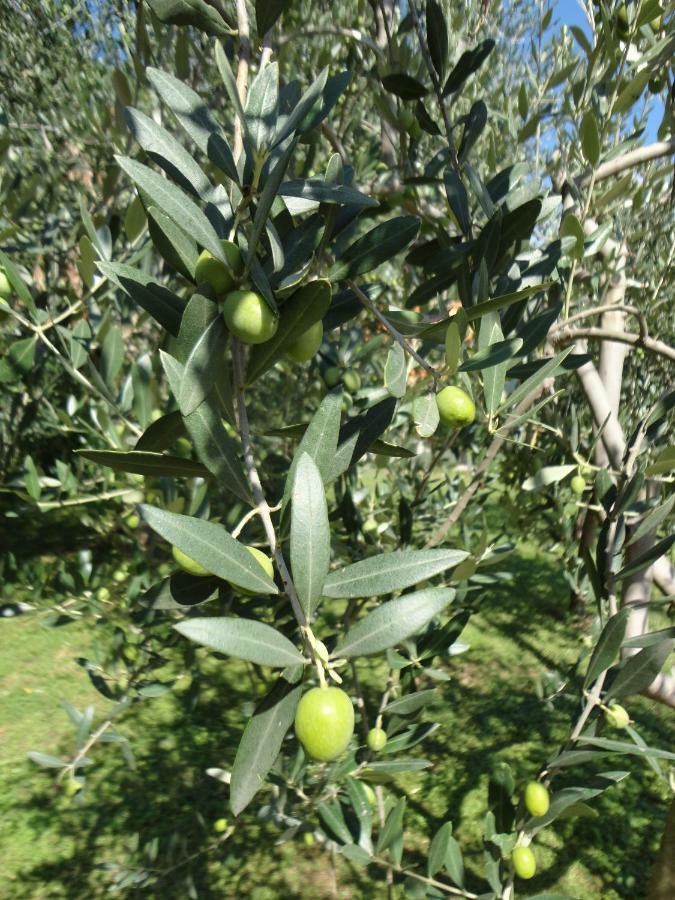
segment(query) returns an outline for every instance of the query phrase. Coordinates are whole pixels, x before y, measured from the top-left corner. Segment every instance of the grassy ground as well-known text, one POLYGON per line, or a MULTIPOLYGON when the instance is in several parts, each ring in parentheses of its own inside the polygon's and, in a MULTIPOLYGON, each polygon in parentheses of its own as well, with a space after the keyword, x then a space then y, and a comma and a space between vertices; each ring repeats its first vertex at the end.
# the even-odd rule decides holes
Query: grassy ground
MULTIPOLYGON (((131 771, 112 745, 96 749, 91 777, 92 791, 78 807, 54 789, 50 775, 24 760, 27 750, 68 751, 69 722, 58 706, 64 696, 80 707, 95 702, 100 715, 105 703, 94 693, 73 658, 87 648, 89 638, 84 625, 48 629, 25 617, 0 622, 3 650, 0 662, 0 843, 3 848, 0 895, 15 900, 63 898, 89 900, 103 894, 117 866, 144 864, 160 870, 198 853, 193 861, 172 871, 148 894, 176 899, 189 896, 186 876, 190 874, 199 898, 245 897, 260 900, 385 897, 384 884, 315 848, 296 842, 274 846, 279 832, 246 814, 232 837, 207 854, 199 852, 214 842, 213 821, 227 813, 225 790, 204 773, 208 766, 230 767, 242 725, 241 705, 248 690, 245 676, 233 666, 221 666, 219 686, 193 697, 185 681, 170 695, 146 704, 121 726, 132 742, 139 766, 131 771), (158 838, 156 860, 141 859, 134 847, 158 838)), ((580 645, 573 625, 563 616, 568 592, 555 560, 523 549, 503 564, 514 574, 514 585, 491 592, 461 638, 472 648, 449 665, 453 679, 439 691, 439 699, 426 717, 443 725, 424 745, 424 754, 434 762, 433 771, 397 783, 396 792, 409 796, 405 862, 414 864, 438 826, 451 819, 469 867, 469 886, 481 889, 475 875, 481 867, 480 824, 486 810, 487 777, 497 759, 509 762, 522 779, 532 774, 568 734, 570 709, 551 709, 538 699, 534 684, 544 673, 563 669, 576 658, 580 645)), ((563 819, 544 831, 537 843, 540 871, 525 894, 562 892, 581 900, 640 900, 665 819, 668 791, 643 762, 625 757, 612 760, 606 768, 631 770, 631 778, 591 803, 598 816, 563 819)), ((673 746, 673 728, 667 712, 643 700, 634 700, 629 709, 646 741, 659 747, 673 746)), ((142 896, 131 885, 121 895, 142 896)))

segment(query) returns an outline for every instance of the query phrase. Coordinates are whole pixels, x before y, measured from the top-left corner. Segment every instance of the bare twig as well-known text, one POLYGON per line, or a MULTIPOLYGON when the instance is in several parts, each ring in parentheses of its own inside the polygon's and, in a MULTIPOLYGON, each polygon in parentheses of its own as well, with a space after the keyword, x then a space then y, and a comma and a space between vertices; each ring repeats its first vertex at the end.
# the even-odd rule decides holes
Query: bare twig
MULTIPOLYGON (((237 88, 242 105, 245 105, 250 58, 250 34, 248 14, 245 0, 236 0, 236 10, 239 41, 239 52, 236 79, 237 88)), ((235 123, 233 153, 235 160, 239 158, 243 149, 242 128, 241 123, 237 116, 235 123)))
POLYGON ((348 285, 360 301, 379 321, 404 350, 407 353, 422 367, 433 380, 435 386, 438 378, 436 370, 425 361, 412 347, 405 337, 391 324, 370 299, 353 281, 349 281, 348 285))
MULTIPOLYGON (((645 146, 637 148, 600 165, 595 172, 595 183, 616 175, 624 171, 655 159, 675 153, 675 137, 668 140, 661 141, 645 146)), ((589 171, 574 179, 579 187, 586 187, 591 183, 592 172, 589 171)))
POLYGON ((237 409, 239 430, 242 443, 244 462, 257 510, 261 518, 269 546, 274 558, 297 622, 303 630, 307 628, 307 621, 281 550, 278 544, 275 530, 271 515, 271 509, 266 499, 253 456, 244 390, 244 371, 243 348, 238 340, 232 339, 232 349, 234 380, 233 387, 237 409))
POLYGON ((601 328, 581 328, 575 329, 562 326, 549 336, 552 343, 570 343, 582 339, 600 340, 637 346, 671 360, 675 360, 675 348, 660 340, 633 333, 612 331, 601 328))

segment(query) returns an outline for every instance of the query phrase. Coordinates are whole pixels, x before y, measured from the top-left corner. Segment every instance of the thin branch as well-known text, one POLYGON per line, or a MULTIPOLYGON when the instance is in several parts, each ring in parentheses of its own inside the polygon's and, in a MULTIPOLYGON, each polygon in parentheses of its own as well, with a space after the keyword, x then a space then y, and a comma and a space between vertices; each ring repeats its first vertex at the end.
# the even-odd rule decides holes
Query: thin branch
MULTIPOLYGON (((668 140, 656 142, 652 144, 637 148, 599 166, 595 171, 595 183, 613 176, 649 161, 675 153, 675 137, 668 140)), ((574 180, 579 187, 585 187, 591 183, 592 172, 588 171, 574 180)))
POLYGON ((529 410, 544 390, 545 384, 539 386, 524 398, 513 412, 513 418, 511 422, 507 422, 501 427, 488 448, 471 481, 458 500, 450 514, 427 543, 425 547, 433 547, 442 541, 459 519, 470 501, 481 485, 485 476, 501 448, 507 439, 507 435, 517 422, 522 414, 529 410))
POLYGON ((379 321, 404 350, 407 353, 422 367, 433 380, 436 386, 438 376, 436 370, 425 361, 412 347, 405 337, 391 324, 370 299, 353 281, 349 281, 348 285, 360 301, 379 321))
POLYGON ((617 332, 594 327, 574 329, 563 326, 548 336, 553 343, 569 343, 581 339, 588 339, 608 341, 641 347, 666 358, 675 361, 675 349, 664 342, 650 337, 626 332, 617 332))
POLYGON ((275 529, 271 517, 271 509, 266 499, 253 456, 244 390, 244 371, 243 348, 238 340, 233 339, 232 348, 235 402, 237 407, 239 431, 242 443, 244 463, 248 476, 257 510, 261 518, 269 545, 283 582, 285 591, 290 601, 296 620, 303 631, 307 629, 308 623, 299 601, 297 593, 277 540, 275 529))
POLYGON ((443 118, 451 164, 459 171, 459 163, 452 135, 452 128, 449 118, 439 78, 434 67, 419 16, 415 0, 410 0, 409 8, 417 34, 421 52, 427 69, 429 73, 443 118))
MULTIPOLYGON (((250 55, 250 34, 248 13, 245 0, 236 0, 236 10, 239 39, 239 52, 236 79, 237 88, 242 105, 245 105, 248 78, 250 55)), ((238 117, 235 117, 235 123, 233 153, 235 160, 239 158, 243 149, 242 128, 238 117)))

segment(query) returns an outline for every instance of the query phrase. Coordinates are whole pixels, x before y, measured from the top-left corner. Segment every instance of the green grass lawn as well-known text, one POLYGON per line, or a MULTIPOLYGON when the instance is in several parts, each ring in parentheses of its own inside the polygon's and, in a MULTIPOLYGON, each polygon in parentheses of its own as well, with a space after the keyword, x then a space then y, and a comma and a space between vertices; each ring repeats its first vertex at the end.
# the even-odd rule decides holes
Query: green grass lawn
MULTIPOLYGON (((298 841, 275 845, 279 832, 246 812, 230 838, 204 853, 215 841, 213 821, 228 813, 226 789, 204 773, 209 766, 230 767, 244 721, 242 705, 250 696, 245 671, 240 665, 217 663, 207 690, 193 694, 185 677, 171 694, 138 707, 118 726, 130 739, 137 758, 137 770, 129 769, 114 745, 95 748, 89 789, 78 806, 55 789, 52 776, 26 760, 27 751, 70 752, 71 725, 58 704, 65 697, 80 708, 95 702, 98 716, 105 714, 106 703, 92 688, 74 658, 86 651, 90 637, 85 623, 49 629, 35 616, 0 622, 4 650, 0 659, 1 841, 0 898, 92 898, 103 895, 118 867, 171 870, 149 890, 122 889, 121 896, 188 897, 188 875, 199 897, 265 900, 386 897, 380 872, 368 873, 298 841), (147 844, 156 837, 156 858, 143 857, 135 848, 147 844)), ((447 664, 453 679, 439 689, 437 701, 425 717, 442 725, 420 749, 434 763, 432 771, 399 780, 393 790, 408 797, 405 864, 423 867, 429 839, 444 821, 452 820, 469 869, 469 887, 480 890, 481 824, 485 813, 488 776, 496 760, 509 762, 521 780, 532 776, 568 734, 572 707, 550 707, 538 699, 534 684, 545 673, 564 669, 578 657, 582 632, 566 614, 568 590, 555 560, 524 547, 501 565, 513 573, 514 583, 489 592, 461 638, 471 649, 447 664)), ((522 895, 562 892, 581 900, 640 900, 665 820, 669 791, 645 763, 633 757, 615 757, 604 768, 631 770, 630 778, 590 803, 597 816, 560 819, 536 840, 540 871, 522 895)), ((640 698, 628 704, 642 736, 654 746, 672 748, 674 731, 670 712, 640 698)), ((361 667, 366 690, 378 680, 366 661, 361 667)))

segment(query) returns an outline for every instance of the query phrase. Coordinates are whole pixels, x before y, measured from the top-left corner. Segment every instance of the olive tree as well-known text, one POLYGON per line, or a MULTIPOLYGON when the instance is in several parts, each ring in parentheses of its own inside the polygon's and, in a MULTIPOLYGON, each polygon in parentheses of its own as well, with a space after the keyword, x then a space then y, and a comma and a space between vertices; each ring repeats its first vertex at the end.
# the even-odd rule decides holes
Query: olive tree
MULTIPOLYGON (((666 158, 673 152, 671 95, 657 142, 642 142, 648 89, 665 98, 675 37, 659 2, 588 6, 588 27, 552 32, 553 10, 544 3, 496 12, 480 3, 455 12, 439 2, 329 5, 154 0, 138 8, 131 66, 115 80, 128 133, 115 132, 115 205, 125 209, 126 231, 115 243, 84 207, 80 263, 89 267, 96 333, 84 337, 99 427, 79 458, 146 480, 139 509, 151 561, 172 548, 177 568, 150 586, 152 561, 131 590, 153 626, 152 643, 198 670, 197 646, 259 666, 268 690, 244 725, 235 758, 209 772, 228 789, 234 824, 223 823, 218 843, 226 842, 251 808, 278 827, 284 841, 308 834, 389 886, 402 882, 413 896, 513 897, 536 870, 536 836, 560 815, 569 814, 628 775, 605 765, 609 754, 672 760, 670 752, 647 746, 619 701, 641 692, 673 706, 673 677, 663 670, 673 649, 673 628, 649 631, 649 609, 667 608, 673 577, 668 555, 673 453, 666 434, 672 407, 672 219, 666 158), (521 786, 505 764, 496 768, 490 782, 483 872, 468 878, 450 818, 430 839, 426 870, 404 862, 406 797, 396 793, 396 775, 427 769, 423 743, 438 727, 420 718, 432 692, 461 661, 459 638, 502 551, 479 514, 499 478, 521 486, 518 527, 541 495, 554 512, 551 530, 566 542, 569 584, 595 617, 593 642, 547 698, 569 714, 569 736, 521 786), (366 501, 374 459, 387 470, 379 495, 389 510, 380 520, 366 501), (143 332, 142 354, 123 376, 124 345, 143 332), (377 703, 361 684, 373 665, 385 676, 377 703), (103 310, 107 299, 129 312, 124 335, 103 310), (651 598, 652 580, 665 590, 666 598, 651 598), (467 479, 446 476, 461 461, 467 479)), ((77 718, 77 750, 70 759, 35 754, 77 793, 83 786, 87 754, 106 736, 127 747, 114 723, 147 686, 154 659, 148 644, 109 716, 97 723, 77 718)), ((4 256, 18 324, 35 332, 41 321, 18 269, 4 256)))

